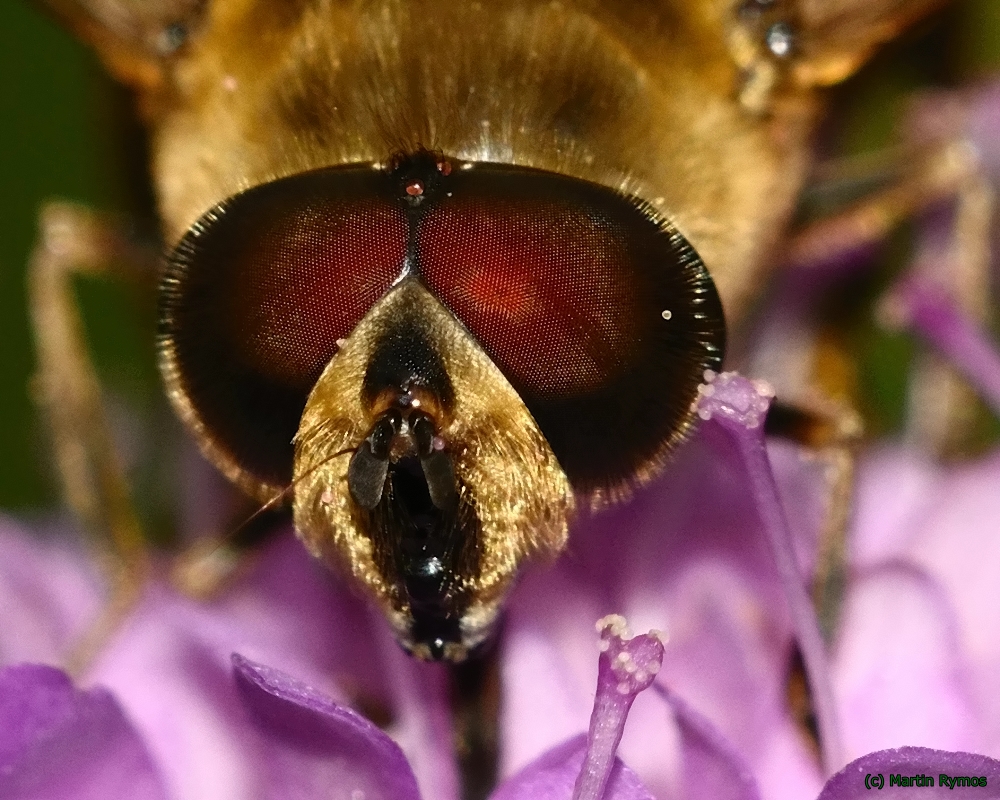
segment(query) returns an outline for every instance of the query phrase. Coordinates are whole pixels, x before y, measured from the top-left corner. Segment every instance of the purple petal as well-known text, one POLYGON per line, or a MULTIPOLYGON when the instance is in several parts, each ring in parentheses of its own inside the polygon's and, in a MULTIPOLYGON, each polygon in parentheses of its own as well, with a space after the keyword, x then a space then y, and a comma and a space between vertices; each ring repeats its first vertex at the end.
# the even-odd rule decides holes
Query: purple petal
POLYGON ((1000 127, 1000 81, 995 78, 960 91, 929 91, 922 94, 911 106, 904 131, 914 143, 925 146, 943 143, 953 144, 962 140, 970 145, 978 166, 994 181, 1000 179, 1000 141, 995 133, 1000 127))
POLYGON ((437 800, 450 800, 459 794, 450 723, 450 703, 445 672, 439 667, 418 662, 402 653, 380 614, 350 588, 346 581, 328 571, 308 555, 300 543, 289 536, 277 554, 269 555, 266 565, 240 591, 227 597, 217 614, 241 624, 241 639, 230 638, 216 645, 232 644, 226 652, 239 651, 315 685, 345 705, 360 700, 382 707, 394 718, 391 732, 413 764, 424 794, 437 800))
POLYGON ((961 752, 950 752, 918 747, 905 747, 871 753, 852 762, 829 780, 817 800, 850 800, 876 797, 881 798, 952 798, 956 797, 993 798, 1000 796, 1000 762, 985 756, 961 752), (902 778, 915 779, 912 783, 903 783, 902 778), (975 778, 975 789, 969 778, 975 778), (986 780, 980 786, 980 779, 986 780))
MULTIPOLYGON (((490 800, 571 800, 575 783, 582 769, 587 749, 587 736, 581 735, 547 752, 504 783, 491 795, 490 800)), ((653 800, 653 796, 649 793, 636 774, 616 758, 610 772, 603 800, 653 800)))
POLYGON ((855 567, 867 568, 886 561, 906 558, 928 515, 941 501, 937 490, 941 470, 929 457, 916 451, 893 446, 883 446, 869 451, 858 462, 853 511, 854 523, 849 541, 850 561, 855 567))
POLYGON ((911 328, 946 357, 949 363, 958 368, 996 413, 1000 414, 1000 351, 987 334, 947 296, 947 292, 930 281, 917 275, 912 275, 895 287, 883 307, 883 317, 893 326, 911 328))
POLYGON ((420 794, 412 770, 398 745, 371 723, 356 713, 333 702, 329 697, 279 671, 252 662, 234 654, 233 663, 237 686, 255 724, 266 740, 264 797, 286 800, 317 800, 328 797, 361 798, 368 800, 419 800, 420 794))
POLYGON ((896 563, 870 570, 854 579, 845 600, 834 662, 837 687, 843 713, 845 742, 848 753, 856 755, 889 747, 916 745, 949 749, 972 749, 981 742, 977 709, 970 692, 954 613, 940 587, 925 573, 911 565, 896 563))
MULTIPOLYGON (((389 715, 403 748, 414 758, 424 792, 438 800, 457 797, 456 767, 447 723, 448 698, 442 684, 400 655, 381 618, 339 580, 311 559, 290 534, 279 539, 259 553, 255 565, 219 598, 207 603, 190 601, 157 581, 150 585, 142 602, 111 638, 88 674, 88 681, 109 687, 141 734, 161 771, 170 797, 236 800, 257 796, 262 777, 259 740, 245 735, 246 713, 233 684, 230 654, 239 650, 310 682, 339 702, 369 705, 389 715)), ((100 609, 99 582, 83 554, 57 541, 49 542, 9 525, 0 526, 0 595, 11 602, 0 603, 0 655, 60 660, 100 609)))
POLYGON ((230 653, 237 651, 315 684, 334 694, 335 699, 346 698, 345 690, 383 698, 392 690, 381 671, 371 667, 382 659, 381 639, 372 635, 372 628, 382 620, 346 583, 311 557, 290 530, 258 554, 259 562, 252 572, 208 606, 178 598, 183 605, 199 616, 203 633, 215 637, 214 644, 227 667, 230 653))
MULTIPOLYGON (((418 661, 403 651, 386 633, 384 637, 383 657, 380 667, 385 673, 384 677, 394 688, 393 696, 397 720, 391 730, 392 738, 399 744, 412 766, 424 796, 442 800, 457 800, 460 795, 458 770, 455 758, 450 695, 447 667, 418 661)), ((372 625, 382 625, 382 619, 374 620, 372 625)))
MULTIPOLYGON (((594 796, 601 796, 600 780, 593 788, 587 780, 607 767, 607 751, 614 751, 623 721, 636 692, 650 685, 659 669, 663 646, 657 636, 640 636, 628 641, 622 640, 624 620, 612 618, 599 622, 602 639, 598 687, 586 757, 572 762, 580 771, 579 779, 564 762, 570 750, 562 744, 526 768, 499 793, 498 797, 530 797, 537 791, 543 797, 567 797, 575 779, 577 793, 591 791, 594 796)), ((657 692, 674 711, 680 734, 680 753, 684 768, 684 780, 660 780, 662 796, 682 796, 690 800, 701 798, 716 800, 758 800, 760 795, 747 762, 710 722, 695 712, 672 692, 657 685, 657 692), (678 785, 686 785, 683 795, 677 795, 678 785)), ((643 726, 646 743, 662 764, 676 760, 677 732, 672 727, 661 703, 648 704, 655 713, 656 724, 643 726)), ((795 780, 795 764, 784 782, 800 789, 804 786, 812 788, 812 782, 795 780)), ((556 689, 559 681, 553 680, 550 689, 556 689)), ((626 730, 632 727, 631 718, 626 730)))
POLYGON ((909 557, 940 584, 958 624, 953 656, 961 661, 972 695, 972 702, 981 726, 982 740, 973 749, 1000 755, 1000 631, 1000 616, 996 612, 998 589, 996 566, 1000 560, 1000 451, 987 457, 941 473, 927 492, 922 515, 913 524, 909 557))
POLYGON ((970 90, 965 93, 964 98, 967 110, 966 127, 967 136, 975 148, 979 163, 983 166, 994 181, 1000 179, 1000 142, 998 142, 997 131, 1000 127, 1000 81, 994 79, 970 90))
POLYGON ((143 742, 112 695, 104 689, 76 690, 67 676, 56 668, 34 665, 18 665, 0 671, 0 797, 11 800, 164 800, 166 796, 157 770, 143 742))
POLYGON ((78 542, 68 541, 67 537, 38 530, 28 531, 7 517, 0 517, 0 608, 0 665, 29 661, 55 663, 62 661, 76 639, 97 616, 101 600, 100 577, 93 564, 89 564, 78 542))
MULTIPOLYGON (((591 709, 596 678, 592 621, 619 608, 635 626, 667 629, 668 635, 661 678, 705 714, 754 768, 767 797, 813 797, 822 785, 814 757, 787 713, 784 682, 791 638, 787 607, 769 547, 746 489, 745 473, 727 436, 706 437, 704 427, 678 453, 659 480, 629 501, 582 520, 571 536, 568 552, 553 568, 531 570, 512 598, 503 650, 502 775, 510 775, 544 751, 580 732, 591 709)), ((673 797, 680 783, 681 755, 677 729, 664 723, 664 708, 647 693, 634 703, 618 753, 657 797, 673 797)), ((817 532, 824 508, 822 464, 791 447, 770 448, 781 483, 783 503, 796 510, 792 522, 801 566, 814 562, 817 532)))
POLYGON ((685 800, 760 800, 760 794, 756 781, 748 764, 710 721, 698 713, 675 693, 658 683, 653 689, 672 707, 681 734, 685 800))
POLYGON ((347 688, 379 697, 377 684, 354 661, 356 654, 370 652, 370 640, 357 618, 366 616, 362 605, 338 591, 332 580, 317 568, 294 540, 286 537, 263 550, 255 569, 214 603, 200 603, 183 598, 162 585, 151 585, 143 602, 109 644, 91 671, 92 679, 112 689, 145 738, 163 771, 171 797, 239 800, 257 793, 262 779, 257 741, 245 736, 246 715, 232 681, 231 652, 247 651, 255 658, 263 658, 319 686, 339 699, 348 698, 347 688))
POLYGON ((339 703, 369 705, 387 713, 403 736, 400 740, 414 758, 428 757, 419 772, 428 796, 449 800, 455 766, 451 757, 450 733, 428 723, 447 709, 447 698, 439 691, 425 691, 418 678, 405 680, 386 667, 399 651, 380 618, 333 576, 311 559, 290 535, 261 551, 256 567, 219 599, 209 604, 190 601, 161 586, 153 586, 144 602, 105 650, 92 672, 94 679, 112 688, 144 736, 164 772, 171 797, 235 800, 258 796, 271 779, 258 737, 246 737, 247 713, 232 680, 231 652, 237 651, 301 678, 339 703))
MULTIPOLYGON (((895 730, 919 732, 921 739, 888 738, 895 715, 888 713, 878 727, 880 739, 858 739, 851 734, 853 753, 906 743, 1000 754, 1000 617, 994 612, 997 595, 996 564, 1000 559, 1000 452, 960 466, 942 467, 903 447, 883 447, 860 463, 857 513, 858 523, 850 560, 863 569, 857 595, 849 595, 860 609, 846 626, 840 652, 837 667, 838 681, 855 695, 869 682, 873 698, 877 679, 886 680, 886 670, 893 663, 897 674, 920 674, 940 696, 941 704, 921 702, 908 706, 888 696, 870 707, 871 716, 897 702, 906 709, 895 730), (879 578, 899 571, 904 564, 912 577, 892 585, 879 578), (914 650, 909 641, 928 642, 914 650)), ((919 683, 904 681, 893 684, 912 699, 920 688, 919 683)), ((864 701, 847 699, 853 706, 864 701)))
POLYGON ((584 730, 592 705, 598 670, 592 622, 607 612, 586 580, 573 581, 572 563, 564 560, 555 569, 532 572, 514 594, 504 638, 500 664, 503 693, 500 719, 501 729, 501 775, 508 775, 523 768, 544 752, 584 730))

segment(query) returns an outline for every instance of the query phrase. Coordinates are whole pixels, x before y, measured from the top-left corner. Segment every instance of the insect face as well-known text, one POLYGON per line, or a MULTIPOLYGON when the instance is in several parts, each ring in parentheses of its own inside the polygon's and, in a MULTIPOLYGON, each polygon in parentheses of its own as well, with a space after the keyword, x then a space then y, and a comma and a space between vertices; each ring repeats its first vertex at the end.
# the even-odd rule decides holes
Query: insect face
POLYGON ((809 163, 809 138, 818 105, 814 86, 845 77, 877 43, 941 0, 843 2, 832 15, 825 4, 772 0, 556 2, 252 0, 165 0, 121 7, 110 0, 53 0, 53 7, 97 46, 113 70, 137 87, 152 130, 153 171, 165 238, 174 247, 162 286, 160 348, 169 394, 209 457, 235 482, 262 500, 292 497, 297 530, 311 552, 350 575, 381 606, 403 645, 419 656, 459 660, 486 638, 523 562, 560 552, 576 497, 592 503, 621 496, 649 477, 690 426, 692 400, 704 370, 722 362, 723 310, 738 325, 758 292, 809 163))
POLYGON ((690 405, 704 370, 721 363, 724 334, 720 301, 701 261, 679 233, 641 201, 579 179, 508 165, 465 163, 424 152, 400 158, 388 166, 362 165, 318 170, 272 182, 238 195, 209 212, 178 245, 163 284, 161 349, 171 393, 216 460, 236 481, 263 496, 292 485, 297 531, 314 554, 355 577, 383 607, 403 645, 422 657, 459 660, 486 638, 523 561, 560 553, 576 493, 616 493, 651 469, 690 426, 690 405))

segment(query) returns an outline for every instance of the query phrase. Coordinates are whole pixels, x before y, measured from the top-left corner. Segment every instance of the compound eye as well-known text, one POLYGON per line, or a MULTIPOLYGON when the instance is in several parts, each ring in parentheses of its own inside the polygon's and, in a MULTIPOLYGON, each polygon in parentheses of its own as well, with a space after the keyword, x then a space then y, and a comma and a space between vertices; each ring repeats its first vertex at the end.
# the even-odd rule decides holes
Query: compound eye
POLYGON ((160 346, 169 388, 215 460, 244 485, 283 486, 291 480, 294 438, 308 394, 338 346, 403 271, 407 245, 407 214, 394 200, 394 185, 386 174, 363 166, 315 171, 265 184, 231 198, 202 217, 174 250, 162 285, 160 346))
POLYGON ((613 489, 631 481, 685 433, 691 421, 690 408, 705 369, 719 369, 724 349, 724 322, 720 300, 702 262, 685 238, 647 204, 602 186, 553 173, 490 163, 454 172, 447 180, 447 190, 426 212, 417 231, 419 271, 426 284, 466 326, 521 396, 577 490, 613 489))

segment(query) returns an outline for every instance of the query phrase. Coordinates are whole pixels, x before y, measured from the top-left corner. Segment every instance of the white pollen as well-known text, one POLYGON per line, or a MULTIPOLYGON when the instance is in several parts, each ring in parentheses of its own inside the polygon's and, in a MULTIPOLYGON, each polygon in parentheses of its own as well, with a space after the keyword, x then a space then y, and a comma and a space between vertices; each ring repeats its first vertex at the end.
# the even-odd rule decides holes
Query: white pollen
POLYGON ((623 695, 627 695, 631 693, 631 687, 629 683, 623 681, 618 684, 616 688, 619 694, 623 695))
POLYGON ((627 623, 624 617, 618 614, 610 614, 597 621, 596 626, 597 633, 603 634, 606 632, 621 638, 628 638, 628 628, 627 623))
POLYGON ((337 344, 338 349, 343 347, 346 342, 346 339, 342 338, 338 338, 336 341, 336 346, 337 344))
POLYGON ((752 382, 755 389, 763 398, 773 398, 775 395, 775 391, 772 385, 764 379, 757 379, 752 382))
POLYGON ((672 312, 668 309, 666 309, 661 312, 661 317, 665 320, 670 320, 672 317, 672 312))

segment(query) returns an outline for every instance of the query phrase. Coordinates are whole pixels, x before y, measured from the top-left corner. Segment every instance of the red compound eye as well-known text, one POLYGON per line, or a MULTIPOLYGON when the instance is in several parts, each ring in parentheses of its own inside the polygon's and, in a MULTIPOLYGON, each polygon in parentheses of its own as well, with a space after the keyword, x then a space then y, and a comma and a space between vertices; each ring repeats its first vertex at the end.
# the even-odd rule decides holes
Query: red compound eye
POLYGON ((416 260, 421 278, 464 324, 520 394, 575 487, 584 491, 613 487, 627 481, 683 435, 691 419, 690 406, 705 369, 720 367, 725 336, 721 304, 702 262, 681 234, 637 199, 582 180, 543 171, 498 164, 478 164, 443 177, 433 191, 417 224, 416 260))
POLYGON ((563 396, 594 389, 626 366, 637 335, 636 309, 640 287, 619 227, 601 215, 545 200, 503 198, 493 202, 473 198, 430 209, 420 228, 420 265, 424 280, 469 328, 513 384, 544 396, 563 396))
POLYGON ((386 174, 367 168, 342 168, 307 173, 262 185, 228 200, 197 223, 176 249, 163 284, 161 304, 161 344, 173 378, 217 450, 260 482, 285 484, 291 477, 292 443, 309 392, 339 345, 404 269, 408 232, 406 212, 395 200, 395 188, 386 174))
MULTIPOLYGON (((170 389, 212 456, 246 484, 275 487, 290 481, 294 438, 307 397, 338 345, 405 271, 420 279, 454 313, 519 393, 576 489, 587 491, 625 484, 682 436, 691 420, 691 403, 705 369, 720 367, 725 335, 721 304, 702 262, 680 233, 640 201, 597 184, 549 172, 501 164, 476 164, 453 170, 450 162, 422 153, 397 159, 391 168, 340 167, 306 173, 259 186, 230 199, 204 216, 175 249, 161 287, 161 353, 170 389)), ((392 367, 373 357, 365 381, 392 367)))
POLYGON ((233 355, 254 366, 261 375, 284 385, 312 385, 337 348, 337 340, 346 338, 368 310, 382 296, 402 269, 406 243, 406 222, 401 210, 368 200, 353 206, 335 205, 310 209, 293 217, 283 213, 265 220, 265 228, 240 243, 230 263, 238 268, 218 310, 229 312, 225 323, 233 348, 233 355))

